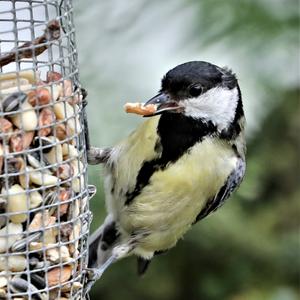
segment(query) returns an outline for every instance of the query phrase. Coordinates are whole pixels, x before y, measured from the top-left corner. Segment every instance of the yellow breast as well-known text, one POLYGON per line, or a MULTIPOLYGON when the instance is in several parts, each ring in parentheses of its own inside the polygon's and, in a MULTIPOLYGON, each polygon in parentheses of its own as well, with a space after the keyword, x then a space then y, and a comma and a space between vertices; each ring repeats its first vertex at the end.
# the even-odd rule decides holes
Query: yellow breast
POLYGON ((205 140, 197 144, 178 160, 163 170, 158 171, 153 174, 148 185, 144 187, 141 194, 135 198, 129 206, 122 207, 122 210, 119 215, 121 227, 128 233, 136 233, 145 232, 150 235, 141 240, 140 246, 140 250, 148 252, 167 249, 175 245, 178 239, 185 233, 205 204, 207 200, 215 195, 224 184, 227 178, 236 165, 237 160, 230 146, 215 138, 206 138, 205 140))

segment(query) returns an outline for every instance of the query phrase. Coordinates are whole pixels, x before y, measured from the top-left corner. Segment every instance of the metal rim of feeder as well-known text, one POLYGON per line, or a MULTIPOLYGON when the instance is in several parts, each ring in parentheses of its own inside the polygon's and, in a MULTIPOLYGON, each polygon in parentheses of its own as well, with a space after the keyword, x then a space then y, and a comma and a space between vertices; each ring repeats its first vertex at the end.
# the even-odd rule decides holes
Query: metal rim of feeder
POLYGON ((24 0, 16 1, 0 0, 0 194, 0 298, 11 299, 17 297, 29 299, 82 299, 84 280, 84 270, 87 264, 87 240, 91 216, 88 201, 90 197, 88 190, 86 152, 88 146, 87 125, 85 113, 85 104, 80 87, 74 25, 72 0, 24 0))

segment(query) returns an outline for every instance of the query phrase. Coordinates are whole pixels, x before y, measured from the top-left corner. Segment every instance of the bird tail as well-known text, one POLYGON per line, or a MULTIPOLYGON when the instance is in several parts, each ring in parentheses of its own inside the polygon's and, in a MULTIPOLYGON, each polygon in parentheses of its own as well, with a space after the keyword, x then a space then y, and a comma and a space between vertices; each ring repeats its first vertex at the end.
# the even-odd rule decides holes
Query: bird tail
POLYGON ((87 275, 87 280, 84 291, 84 295, 87 296, 90 290, 96 281, 100 278, 105 271, 111 264, 124 257, 130 254, 134 247, 134 245, 131 240, 125 239, 121 240, 121 235, 118 230, 116 224, 111 215, 108 215, 103 225, 94 232, 89 239, 89 255, 88 268, 86 269, 87 275))
POLYGON ((89 255, 88 268, 98 268, 102 266, 112 255, 113 248, 119 241, 120 235, 116 227, 116 223, 113 220, 111 215, 108 215, 103 224, 90 236, 89 241, 89 255))
MULTIPOLYGON (((91 271, 91 268, 95 274, 94 279, 96 280, 101 277, 103 273, 111 264, 120 259, 124 257, 129 255, 135 247, 137 241, 143 236, 147 235, 148 233, 143 231, 143 232, 130 237, 126 237, 120 233, 112 216, 113 215, 108 215, 103 224, 90 236, 89 241, 89 256, 88 267, 91 271)), ((147 269, 151 260, 140 257, 138 257, 138 274, 143 275, 147 269)))

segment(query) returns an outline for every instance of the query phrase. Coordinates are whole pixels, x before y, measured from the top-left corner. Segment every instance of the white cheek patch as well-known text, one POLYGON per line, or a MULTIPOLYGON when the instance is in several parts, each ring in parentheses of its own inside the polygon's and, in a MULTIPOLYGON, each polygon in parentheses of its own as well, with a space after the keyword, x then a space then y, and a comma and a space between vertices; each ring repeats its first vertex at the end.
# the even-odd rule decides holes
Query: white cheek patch
POLYGON ((233 120, 235 116, 235 113, 238 101, 238 92, 237 87, 231 90, 221 87, 217 87, 210 90, 196 98, 187 99, 180 102, 180 106, 184 107, 185 111, 185 115, 192 117, 196 119, 202 119, 205 121, 210 121, 221 130, 225 129, 233 120))

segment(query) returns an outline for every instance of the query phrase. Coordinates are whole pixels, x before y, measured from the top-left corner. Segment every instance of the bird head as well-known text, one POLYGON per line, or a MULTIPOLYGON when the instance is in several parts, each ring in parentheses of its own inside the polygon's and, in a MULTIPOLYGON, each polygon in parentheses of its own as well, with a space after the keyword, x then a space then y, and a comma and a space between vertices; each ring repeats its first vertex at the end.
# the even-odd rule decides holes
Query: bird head
POLYGON ((169 113, 178 113, 194 119, 198 119, 202 122, 212 122, 220 131, 228 128, 235 118, 239 102, 241 107, 241 97, 236 77, 229 69, 221 68, 208 62, 196 61, 192 61, 177 66, 168 72, 163 78, 160 92, 145 104, 155 104, 157 109, 154 115, 169 113))

